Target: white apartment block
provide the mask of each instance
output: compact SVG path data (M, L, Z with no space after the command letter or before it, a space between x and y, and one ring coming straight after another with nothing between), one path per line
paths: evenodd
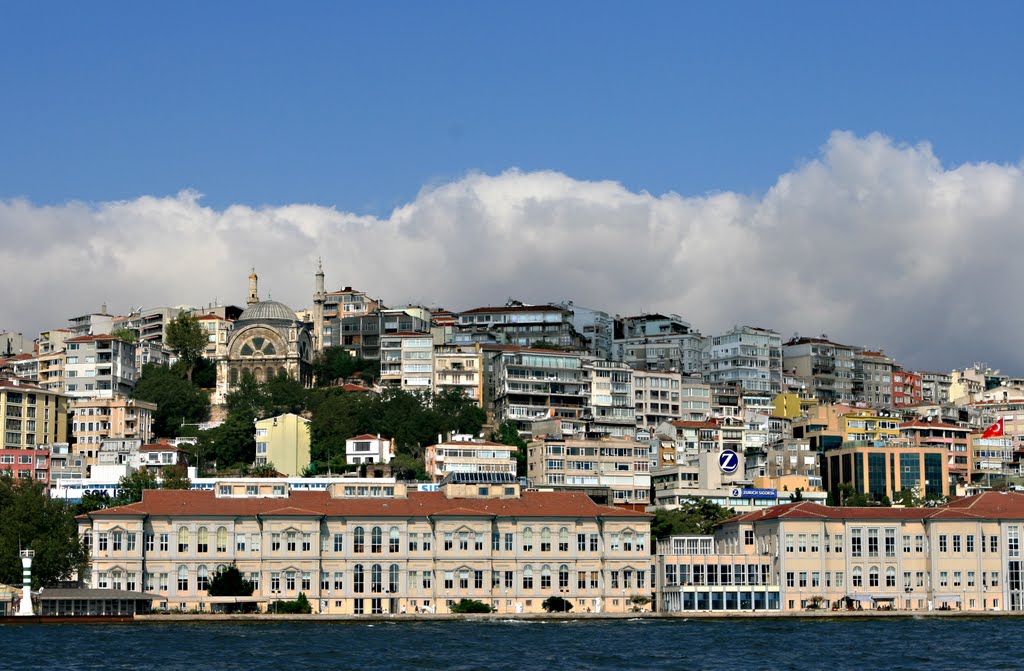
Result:
M780 335L774 331L748 326L735 328L724 334L706 339L703 354L703 369L705 381L712 383L739 384L743 390L782 393L782 344Z
M65 390L69 396L79 398L112 398L117 394L129 395L134 388L138 378L135 360L135 345L109 335L91 335L72 338L66 341L65 378Z

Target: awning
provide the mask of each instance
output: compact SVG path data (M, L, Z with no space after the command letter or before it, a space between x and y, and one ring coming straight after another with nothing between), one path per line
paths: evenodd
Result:
M874 598L869 595L847 595L846 598L852 601L858 601L866 603L874 603Z
M884 595L880 596L873 596L874 601L893 601L897 598L895 596Z
M935 601L941 603L958 603L961 601L961 597L958 595L950 595L948 596L939 596L935 597Z

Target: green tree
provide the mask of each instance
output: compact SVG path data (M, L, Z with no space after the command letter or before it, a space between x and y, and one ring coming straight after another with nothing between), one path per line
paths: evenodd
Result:
M242 418L250 422L269 416L272 405L270 396L265 385L259 383L253 375L248 372L242 375L238 385L228 393L225 402L229 416Z
M514 422L510 420L506 420L491 435L491 441L500 443L506 445L514 446L518 448L515 454L517 466L517 475L523 477L527 477L527 456L526 452L527 444L525 440L521 437Z
M138 502L142 500L144 490L152 490L160 488L157 478L146 469L140 469L120 478L118 485L118 493L114 500L114 505L120 506Z
M278 472L275 466L272 462L267 462L253 466L250 471L250 475L254 477L267 478L277 477Z
M87 559L84 544L80 541L72 509L65 501L49 497L42 482L34 480L16 479L4 473L0 478L0 582L20 586L22 573L20 554L21 549L30 549L34 551L32 582L34 588L49 587L70 579L85 568Z
M368 375L370 381L376 378L379 370L377 362L370 361L353 356L342 348L333 347L325 350L314 359L312 367L317 386L323 387L337 384L357 375L365 379Z
M212 361L206 358L201 358L196 363L192 376L192 382L195 387L202 389L214 389L216 386L216 364Z
M286 413L300 414L307 409L309 393L301 383L286 374L281 373L270 378L264 385L266 405L264 409L268 416L274 416Z
M107 508L114 505L114 501L106 491L87 491L83 495L78 503L73 506L75 515L85 514L93 511Z
M146 364L133 394L135 399L156 403L158 408L154 413L154 433L158 436L175 436L183 423L194 423L206 421L209 417L210 407L209 395L183 379L166 366Z
M389 464L393 476L400 480L428 481L430 479L425 469L425 465L423 460L406 454L395 455Z
M137 343L137 337L135 332L126 328L120 328L112 331L110 335L129 343Z
M543 610L550 613L555 612L570 612L573 608L573 604L568 600L560 596L549 596L541 604Z
M208 342L208 336L196 318L185 312L180 312L166 327L165 343L177 356L182 363L186 373L186 377L191 383L193 371L197 363L201 359Z
M211 579L208 590L208 596L240 596L244 597L251 596L255 588L252 582L245 580L235 564L230 564L214 574Z
M450 612L455 613L490 613L494 610L491 605L477 600L463 598L450 606Z
M651 534L657 539L663 539L675 535L710 535L718 523L735 516L734 509L724 507L702 498L690 498L681 502L678 509L673 510L662 508L655 509L651 527Z
M161 470L161 488L169 490L190 490L192 484L190 479L187 474L187 470L183 463L177 465L165 467Z

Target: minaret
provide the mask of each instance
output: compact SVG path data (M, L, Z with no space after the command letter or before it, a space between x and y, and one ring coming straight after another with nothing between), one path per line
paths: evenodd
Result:
M314 326L313 331L314 347L314 351L322 351L324 348L323 338L324 322L324 305L325 299L324 276L322 268L322 260L318 258L318 269L315 275L315 286L313 316Z
M247 305L251 305L259 302L257 287L258 278L254 268L249 276L249 295L247 301Z

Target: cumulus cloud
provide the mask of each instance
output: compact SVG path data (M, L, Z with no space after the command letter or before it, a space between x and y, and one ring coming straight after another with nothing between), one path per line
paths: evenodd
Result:
M820 155L781 177L762 197L723 192L698 196L637 194L614 182L579 181L560 173L510 170L498 175L470 174L454 182L432 186L384 219L308 204L256 208L238 204L219 211L206 207L196 192L126 201L41 207L24 200L0 201L0 259L6 286L0 294L0 330L31 332L65 326L67 318L107 305L115 314L139 306L244 302L249 267L259 272L261 293L300 309L310 305L316 257L323 257L329 290L350 284L392 304L411 302L460 309L503 303L509 296L536 303L563 299L620 314L654 311L678 313L708 335L744 323L773 328L785 336L826 334L842 342L884 348L908 366L944 370L980 359L1013 372L1024 372L1024 355L1016 345L1024 314L1016 304L1019 250L1024 248L1024 180L1019 166L971 164L945 169L929 145L905 146L877 134L862 138L838 131L829 138Z

